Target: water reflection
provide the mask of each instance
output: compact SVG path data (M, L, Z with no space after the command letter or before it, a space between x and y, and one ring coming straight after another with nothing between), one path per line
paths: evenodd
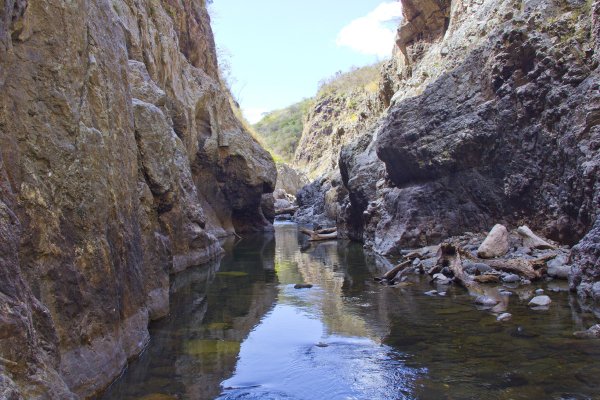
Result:
M294 225L278 226L275 268L280 285L277 304L243 343L234 376L223 382L225 390L220 399L278 399L283 398L306 399L390 399L409 398L416 376L424 371L418 368L406 368L402 354L381 343L385 333L389 332L389 327L366 317L377 302L365 297L365 285L373 276L365 266L365 257L358 245L340 245L336 242L304 243ZM308 283L315 285L310 289L294 289L295 283ZM382 292L366 291L376 297Z
M226 255L220 262L190 270L176 277L172 284L171 316L151 326L152 343L148 349L106 395L105 399L496 399L600 399L600 341L573 339L572 332L596 323L596 316L582 310L567 292L551 293L553 303L548 311L531 311L526 304L532 288L516 289L506 304L514 318L508 323L498 323L490 311L477 310L470 295L461 288L451 287L445 297L430 297L423 294L431 288L426 279L414 275L403 288L382 287L371 279L389 268L385 260L364 253L359 244L340 242L308 243L293 224L277 226L275 236L255 236L230 245ZM293 289L296 283L312 283L311 289Z

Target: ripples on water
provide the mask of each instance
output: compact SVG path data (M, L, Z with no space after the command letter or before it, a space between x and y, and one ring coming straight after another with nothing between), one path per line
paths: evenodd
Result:
M371 279L386 269L378 260L365 254L358 243L326 242L308 245L293 224L277 225L275 235L263 235L245 239L236 244L226 243L227 253L221 261L195 268L173 277L170 316L151 325L151 342L147 350L105 394L104 399L149 400L190 399L577 399L600 399L600 340L574 340L571 333L596 323L595 316L581 312L576 301L565 292L549 294L554 301L547 312L527 309L524 288L510 299L509 311L514 315L512 321L500 325L491 313L475 309L472 300L462 288L451 288L446 297L426 297L423 292L431 289L426 279L416 276L408 287L401 289L380 286ZM293 289L296 283L314 284L311 289Z

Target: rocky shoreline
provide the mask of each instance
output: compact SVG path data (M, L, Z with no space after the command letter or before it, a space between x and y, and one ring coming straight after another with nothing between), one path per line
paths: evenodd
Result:
M464 287L473 298L473 302L479 309L487 310L496 315L499 322L511 320L510 307L510 296L517 295L520 301L527 301L530 308L536 311L550 310L552 293L547 293L538 285L542 282L548 286L548 292L557 292L568 290L566 283L561 285L551 285L553 281L566 281L572 277L571 248L565 245L561 246L547 239L540 238L525 225L510 232L503 225L497 224L487 235L467 232L463 235L449 238L439 245L429 246L417 249L403 249L400 263L375 279L383 285L393 288L401 288L408 284L410 274L428 275L433 289L424 293L429 296L445 296L451 284ZM585 331L574 332L575 337L586 338L600 337L598 324ZM596 284L592 290L594 298L600 294L600 284ZM592 308L593 312L600 318L600 308Z

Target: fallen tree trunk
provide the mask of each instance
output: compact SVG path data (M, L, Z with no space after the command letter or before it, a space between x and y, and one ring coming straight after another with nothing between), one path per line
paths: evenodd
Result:
M331 227L329 228L324 228L316 230L315 232L319 234L325 234L332 233L337 231L337 227Z
M536 280L542 278L547 261L555 257L555 255L550 255L531 260L522 258L504 259L481 259L473 256L469 253L459 248L459 252L466 258L478 263L483 263L497 270L514 273L525 277L530 280Z
M408 260L398 265L384 274L380 279L382 280L386 280L391 281L400 273L406 269L406 268L412 264L412 260Z
M497 288L491 288L480 285L472 276L464 271L462 264L462 259L461 255L462 251L458 246L449 243L445 243L440 246L439 253L438 264L449 268L454 275L455 281L466 288L471 296L476 297L475 302L481 305L491 307L492 312L501 312L505 310L508 304L508 300L500 295Z
M439 254L438 265L449 268L452 272L456 281L470 291L473 289L478 292L482 292L482 291L478 284L469 274L465 273L462 265L461 250L456 246L449 243L443 243L440 247Z
M309 241L320 241L337 239L337 230L333 232L321 234L317 232L303 228L299 230L304 234L308 235L309 237Z
M296 206L293 207L278 209L275 210L275 215L291 214L293 215L297 211L298 207L294 207Z

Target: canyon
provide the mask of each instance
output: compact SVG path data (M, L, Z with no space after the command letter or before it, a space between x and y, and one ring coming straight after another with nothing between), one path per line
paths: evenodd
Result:
M403 250L435 245L452 236L484 232L500 223L512 228L524 225L569 249L569 286L583 301L600 302L600 0L402 0L404 18L398 30L391 59L376 67L376 79L364 78L348 89L330 86L298 108L306 111L301 137L280 143L294 168L276 163L239 118L240 109L222 81L205 0L90 0L61 1L1 0L0 19L0 399L85 399L102 393L149 343L149 322L169 315L172 278L190 267L218 260L224 251L219 239L273 230L275 188L296 196L299 208L294 218L300 223L337 227L338 237L363 243L372 252L392 258L401 256ZM275 295L250 307L263 314Z

